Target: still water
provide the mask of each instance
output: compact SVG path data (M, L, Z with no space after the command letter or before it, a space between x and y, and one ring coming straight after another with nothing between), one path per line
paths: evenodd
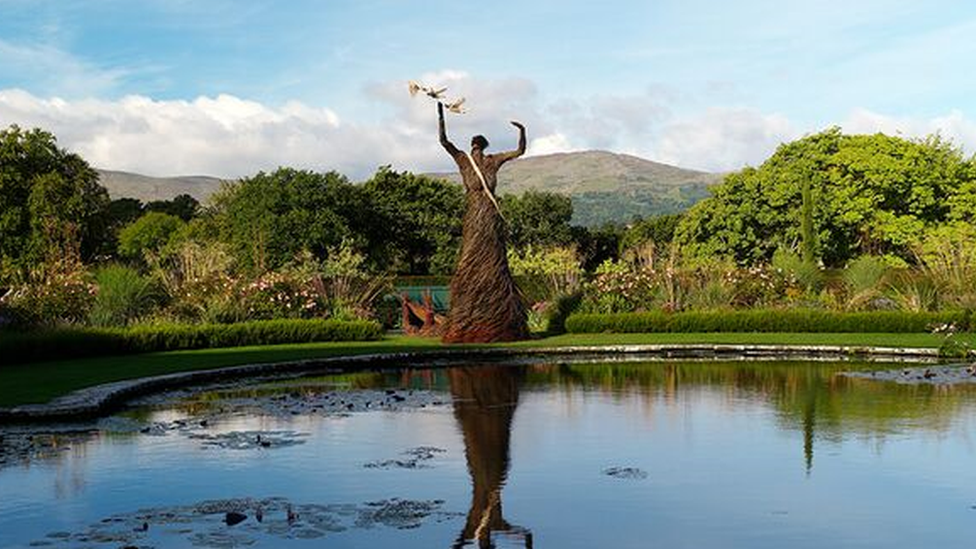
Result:
M182 392L154 398L82 432L1 431L6 450L0 463L0 547L347 547L738 548L973 547L976 530L976 385L909 385L836 375L852 365L816 363L722 363L558 364L541 362L421 369L272 381Z

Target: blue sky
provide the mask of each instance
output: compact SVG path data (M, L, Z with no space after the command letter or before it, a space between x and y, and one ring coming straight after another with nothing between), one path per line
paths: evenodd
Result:
M97 166L165 175L196 172L233 177L281 165L340 170L358 179L384 163L415 171L450 167L433 136L433 106L405 93L407 79L451 86L451 93L467 97L471 112L449 121L458 141L482 132L501 148L515 144L507 119L519 118L529 126L532 153L601 148L700 169L729 170L761 162L781 142L837 124L854 132L883 131L917 137L938 131L971 152L976 149L976 126L973 122L976 46L976 4L967 1L823 0L818 2L669 0L647 1L445 1L346 0L273 2L265 0L0 0L0 124L43 125Z

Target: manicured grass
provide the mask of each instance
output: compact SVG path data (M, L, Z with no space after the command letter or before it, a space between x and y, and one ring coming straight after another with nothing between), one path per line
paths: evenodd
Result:
M366 342L311 343L164 352L135 355L102 357L13 365L0 368L0 407L47 401L83 387L127 379L184 371L207 369L246 364L288 361L330 356L446 349L436 339L392 336L379 341ZM898 347L939 347L943 340L942 336L929 334L785 333L655 333L651 334L569 334L522 342L496 345L520 348L589 345L662 344L758 344L875 346ZM972 345L976 343L976 335L966 334L963 338Z
M29 403L44 402L84 387L128 379L186 371L209 369L246 364L289 361L331 356L414 351L436 348L439 344L436 339L389 337L380 341L366 342L330 342L238 347L98 357L10 365L0 368L0 408Z

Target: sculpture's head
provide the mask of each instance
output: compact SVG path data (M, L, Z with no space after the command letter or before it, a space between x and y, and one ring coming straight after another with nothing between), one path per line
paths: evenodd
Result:
M488 140L482 135L475 135L471 141L471 145L472 151L479 150L483 151L488 148L489 144Z

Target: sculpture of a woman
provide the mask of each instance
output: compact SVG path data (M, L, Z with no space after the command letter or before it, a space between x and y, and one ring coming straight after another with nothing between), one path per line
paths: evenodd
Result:
M520 292L511 274L507 259L506 228L494 194L499 168L506 162L524 154L526 146L526 134L524 126L515 120L511 122L519 131L519 141L517 150L487 155L488 140L481 134L472 138L470 153L459 150L447 137L444 116L444 105L438 101L439 131L440 143L455 161L462 176L466 197L460 258L450 286L450 311L442 339L445 343L481 343L518 340L528 337L526 309Z

